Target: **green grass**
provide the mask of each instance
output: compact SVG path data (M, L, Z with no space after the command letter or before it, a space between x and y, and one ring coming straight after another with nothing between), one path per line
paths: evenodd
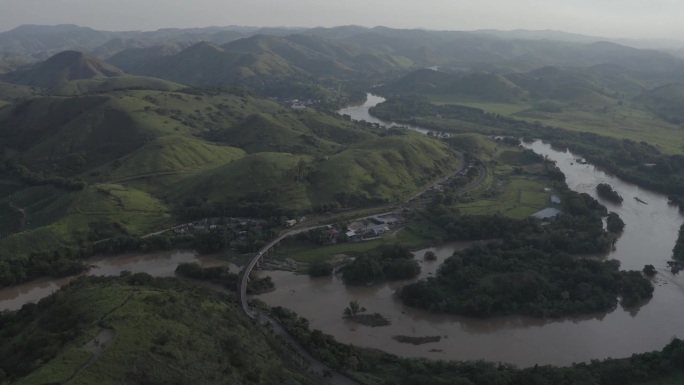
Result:
M356 145L338 154L330 156L328 160L316 164L316 169L311 178L310 194L314 203L327 203L340 194L345 194L350 197L359 197L371 201L397 202L411 197L418 189L437 177L458 167L458 156L443 143L417 134L382 138Z
M80 241L88 240L91 225L108 224L116 223L127 232L131 234L142 235L160 227L168 225L171 219L166 206L147 193L124 186L111 184L92 185L81 192L63 192L51 186L39 186L20 191L14 194L12 200L17 206L25 208L27 215L27 226L24 231L0 239L0 250L3 255L25 255L34 251L51 250L59 246L74 246Z
M152 383L208 383L273 384L291 384L308 383L290 370L276 352L283 347L271 337L261 334L249 320L239 312L236 304L228 302L217 293L181 282L168 280L159 286L130 285L121 280L108 280L97 282L93 279L93 283L81 281L76 285L60 292L60 298L50 306L69 309L68 316L75 316L80 312L84 314L79 320L89 332L81 332L58 351L56 357L40 366L38 370L16 382L21 385L42 384L49 382L64 382L90 357L83 347L100 324L115 331L114 340L105 346L103 353L74 379L73 384L120 384L142 379ZM40 328L38 320L25 326L23 334ZM36 311L37 317L47 318L46 311Z
M454 95L444 94L427 94L426 96L430 102L439 105L451 105L449 104L461 105L481 109L485 111L505 115L511 115L529 109L533 105L524 103L519 104L515 103L499 103L478 101Z
M487 112L499 114L532 122L537 121L547 125L583 132L592 132L610 137L631 139L638 142L645 141L657 147L662 151L669 154L684 154L684 128L667 122L659 118L650 112L628 106L618 106L612 103L605 114L601 108L573 107L564 107L561 113L551 113L534 110L531 105L460 101L456 99L448 102L432 99L439 104L457 104L481 109Z
M216 167L244 157L245 152L241 149L213 144L194 138L185 137L178 135L169 135L157 139L145 145L125 158L113 162L100 169L98 178L120 182L165 175L194 173Z
M240 199L268 201L285 207L298 208L310 208L310 202L306 193L306 186L304 182L298 183L297 178L300 161L304 164L312 161L311 157L282 153L256 153L215 169L196 175L172 187L173 196L176 200L204 198L209 202L224 202Z
M509 177L502 187L502 192L491 197L479 197L473 202L459 204L458 206L463 214L482 215L487 215L499 213L515 218L522 219L546 207L550 206L550 199L551 193L544 192L543 189L549 185L547 180L524 176L522 177Z
M110 91L137 88L142 88L151 90L166 91L175 91L186 87L186 86L160 79L147 77L126 75L116 77L100 79L91 79L73 80L65 83L50 91L51 94L62 96L74 96L95 93L112 92Z
M482 158L487 160L488 174L482 185L467 194L466 200L456 205L463 214L481 215L502 214L514 218L524 218L542 209L551 205L550 198L553 193L544 191L550 184L544 173L543 167L538 163L526 157L521 149L494 143L488 138L489 143L481 142L484 147L489 149ZM515 168L521 168L523 172L519 174L515 173Z
M328 260L334 256L340 254L356 254L368 252L373 250L384 244L397 244L413 249L418 249L427 246L430 241L417 235L408 229L403 229L395 234L389 233L384 235L379 239L369 241L349 242L322 246L290 239L282 243L274 252L278 255L289 257L299 262L312 263Z

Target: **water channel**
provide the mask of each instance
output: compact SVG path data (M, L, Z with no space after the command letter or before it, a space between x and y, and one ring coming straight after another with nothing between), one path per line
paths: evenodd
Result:
M176 267L181 263L187 263L196 262L206 267L222 265L229 265L232 272L240 272L238 267L214 256L198 256L196 252L188 250L175 250L152 253L125 254L114 257L96 257L86 260L87 264L93 266L87 274L97 276L117 276L123 271L129 271L134 273L145 272L156 277L174 276ZM75 278L75 276L57 279L41 279L0 290L0 310L17 310L26 303L35 302L51 294Z
M617 212L626 223L624 234L617 243L615 251L604 257L620 260L624 269L640 269L646 264L653 264L658 270L653 299L637 308L627 309L620 307L611 312L561 319L544 320L526 317L500 317L485 320L434 314L406 307L393 296L395 290L410 281L396 282L360 287L347 287L337 277L315 278L282 271L261 273L272 276L278 290L258 297L270 305L288 307L311 321L311 326L334 336L341 342L381 349L401 356L462 360L482 359L530 366L538 363L562 365L594 359L625 357L635 353L661 349L674 336L684 337L684 276L673 276L665 267L670 258L679 227L684 220L676 208L669 206L666 197L622 181L590 165L578 163L574 154L553 149L547 144L538 141L526 146L556 161L565 174L570 188L596 196L594 189L599 182L609 183L626 199L621 206L602 201L610 210ZM206 266L227 262L197 256L195 252L178 250L166 252L91 259L88 263L96 266L88 274L101 275L118 275L121 271L146 272L156 276L171 276L179 262L199 262ZM40 280L0 291L0 310L14 310L29 302L36 301L55 291L73 278L55 280ZM381 313L393 323L389 326L374 328L354 324L342 318L342 311L350 300L357 300L371 312ZM437 254L438 261L422 262L421 278L433 275L442 261L456 250L468 247L470 243L452 243L415 252L419 262L426 251L431 250ZM368 109L384 100L371 95L365 104L340 110L356 120L362 120L392 126L368 115ZM441 336L441 341L417 346L397 342L392 337L397 335L414 336ZM635 196L647 204L635 201Z
M279 290L259 297L266 303L290 308L311 321L311 326L334 336L341 342L384 350L401 356L464 360L481 359L511 363L523 366L538 364L564 365L596 359L624 357L636 353L660 349L676 336L684 337L684 277L672 275L666 268L666 262L670 260L678 229L684 219L677 209L670 206L666 197L620 180L588 164L580 164L572 153L554 150L550 145L537 141L526 146L556 161L565 174L570 188L596 196L594 187L601 182L610 183L626 200L621 206L599 199L612 211L616 211L626 223L626 227L613 252L603 258L619 259L623 269L642 269L645 264L653 264L658 270L653 299L637 308L625 309L620 306L612 312L560 319L544 320L527 317L499 317L486 320L435 314L407 307L393 296L394 291L407 282L395 282L363 287L347 287L338 277L316 278L284 272L269 272ZM357 325L342 318L342 310L350 300L357 300L371 312L381 313L392 322L391 326L375 328ZM449 244L444 246L417 251L416 256L420 261L425 251L434 250L440 259L435 262L422 262L422 277L433 275L441 261L465 244ZM364 105L343 109L339 113L351 115L353 119L379 123L386 126L393 125L369 116L368 109L384 99L371 95ZM396 342L392 336L442 336L439 342L415 346ZM637 202L635 196L648 204Z

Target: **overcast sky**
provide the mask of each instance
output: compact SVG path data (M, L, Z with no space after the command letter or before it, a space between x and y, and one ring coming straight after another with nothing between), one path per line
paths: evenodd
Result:
M367 0L99 0L0 0L0 31L8 30L22 24L73 24L106 30L152 30L169 27L200 27L213 25L288 26L312 27L317 26L355 25L452 30L469 30L486 28L503 29L551 29L610 37L662 37L684 39L684 1L680 0Z

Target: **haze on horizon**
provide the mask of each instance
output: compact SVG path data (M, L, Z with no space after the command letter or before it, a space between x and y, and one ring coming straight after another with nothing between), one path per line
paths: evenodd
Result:
M684 37L684 23L680 22L684 10L684 2L673 0L515 0L429 0L417 1L395 0L350 0L342 1L320 0L188 0L121 0L109 2L94 0L0 0L0 31L6 31L23 24L75 24L102 30L154 30L162 28L181 28L236 25L253 26L329 27L342 25L383 26L398 28L420 28L437 30L514 29L550 29L596 36L638 38L662 38L679 39Z

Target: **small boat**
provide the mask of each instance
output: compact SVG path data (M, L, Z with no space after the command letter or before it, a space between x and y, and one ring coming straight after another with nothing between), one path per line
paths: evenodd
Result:
M635 200L640 203L648 205L648 203L644 201L637 197L634 197Z

